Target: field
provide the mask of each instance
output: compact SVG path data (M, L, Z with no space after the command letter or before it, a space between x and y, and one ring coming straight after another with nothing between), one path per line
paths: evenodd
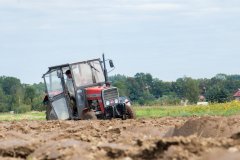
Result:
M168 116L172 117L199 116L205 116L209 115L216 116L228 116L233 115L240 114L240 102L236 101L233 101L229 103L217 104L212 104L208 106L170 106L160 107L156 106L150 107L135 107L136 112L138 117L145 117L143 118L152 117L164 117Z
M25 114L0 114L0 159L27 159L31 160L40 159L91 159L89 160L97 159L101 160L110 159L128 160L137 159L179 159L208 160L219 159L224 160L235 159L239 159L240 155L240 105L238 101L224 104L214 104L209 106L165 107L134 107L137 113L138 118L135 120L110 120L78 121L44 121L44 112L33 112Z
M151 106L133 107L134 111L135 111L138 118L146 118L167 117L179 117L200 116L208 116L206 115L215 116L227 116L240 114L240 102L236 101L233 101L229 103L217 104L212 104L208 106L166 106L162 107L156 106ZM30 113L18 114L0 113L0 121L4 121L25 120L45 120L45 112L28 112Z

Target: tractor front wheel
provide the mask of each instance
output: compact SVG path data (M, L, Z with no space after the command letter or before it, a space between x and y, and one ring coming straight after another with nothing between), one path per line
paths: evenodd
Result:
M126 113L127 119L135 119L136 117L136 115L134 111L130 106L126 105Z
M96 120L97 118L94 111L84 111L82 117L83 120Z

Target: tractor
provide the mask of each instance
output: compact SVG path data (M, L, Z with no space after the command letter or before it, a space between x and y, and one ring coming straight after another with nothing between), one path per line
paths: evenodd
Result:
M112 70L115 68L112 60L106 60L103 53L101 60L100 58L68 64L66 64L49 67L49 70L41 77L44 79L45 87L45 91L46 95L44 99L44 104L46 104L46 120L74 120L97 119L109 119L116 118L127 119L131 119L135 118L135 113L128 103L121 101L120 102L118 88L112 86L108 79L108 73L106 63L108 61L110 66ZM67 85L67 78L66 71L71 73L74 96L69 93L69 89Z

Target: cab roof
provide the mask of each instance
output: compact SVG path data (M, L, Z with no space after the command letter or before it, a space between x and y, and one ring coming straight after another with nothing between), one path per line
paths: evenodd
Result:
M50 72L52 70L54 70L60 68L67 67L71 65L82 63L87 63L93 61L101 61L101 59L99 58L97 59L93 59L85 61L76 62L74 63L70 63L59 65L49 67L49 69L43 76Z

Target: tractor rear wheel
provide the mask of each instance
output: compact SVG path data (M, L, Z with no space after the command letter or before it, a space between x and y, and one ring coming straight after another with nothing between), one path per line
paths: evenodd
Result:
M126 105L126 113L127 119L136 119L136 115L134 111L130 106Z
M58 119L56 115L53 110L53 109L50 104L47 104L46 107L46 120L57 120Z
M97 118L95 114L95 112L91 111L85 111L87 112L83 112L83 114L82 119L85 120L96 120Z

